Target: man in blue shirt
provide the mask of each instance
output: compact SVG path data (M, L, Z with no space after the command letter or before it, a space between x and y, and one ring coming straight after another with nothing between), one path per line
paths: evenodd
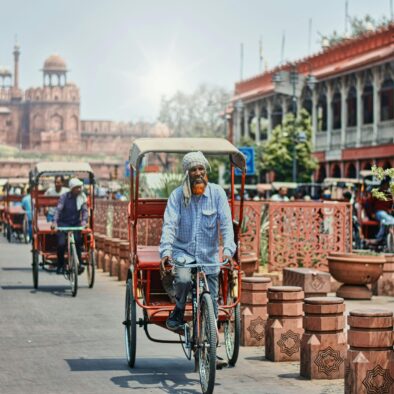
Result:
M57 227L86 227L88 220L87 200L86 196L82 191L83 183L77 178L72 178L69 182L70 191L65 193L60 196L51 227L53 230ZM62 273L64 265L64 256L67 246L67 233L60 231L57 234L57 273ZM80 231L74 231L74 236L79 262L79 275L84 271L82 264L82 235Z
M30 187L28 187L27 192L27 193L23 198L21 202L21 204L26 213L27 218L28 222L28 233L30 241L32 238L32 207L31 200Z
M185 261L185 265L194 262L203 264L214 306L216 317L218 313L217 299L218 295L218 275L220 270L219 266L210 266L219 262L219 228L221 233L223 242L223 260L232 258L236 250L231 213L225 192L219 185L208 183L207 170L209 163L201 152L191 152L184 156L182 164L185 175L182 185L173 191L168 200L165 212L160 245L160 253L162 269L172 259ZM167 328L175 331L182 327L184 323L183 319L186 299L191 287L191 273L189 268L175 268L173 273L174 277L173 285L175 292L176 305L166 322Z

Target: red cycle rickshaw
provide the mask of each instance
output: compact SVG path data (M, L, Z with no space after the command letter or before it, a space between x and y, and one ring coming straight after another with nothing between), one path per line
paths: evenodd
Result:
M57 263L57 242L56 231L63 231L67 233L68 237L68 245L66 259L66 269L64 275L70 282L72 295L76 296L78 288L78 265L86 266L87 270L88 284L89 288L93 288L95 277L94 237L93 233L94 225L94 174L92 168L88 163L80 162L42 162L37 164L30 173L30 182L32 201L33 220L32 265L33 282L34 288L38 288L39 265L43 269L49 272L54 271ZM45 214L47 209L51 207L57 207L59 196L48 196L44 195L42 187L45 182L47 187L49 183L53 183L53 178L58 175L65 177L74 177L83 178L85 182L85 189L88 195L87 202L89 215L88 226L85 228L59 228L56 230L51 229L51 223L47 222ZM75 231L82 231L83 246L82 247L82 262L78 258L73 233Z
M219 310L218 323L219 329L223 329L226 353L230 365L235 365L238 357L240 342L240 280L241 276L240 265L239 225L242 221L243 211L243 198L236 207L234 180L236 167L242 171L240 196L244 196L245 173L245 159L242 153L227 140L216 138L148 138L135 140L130 151L130 192L129 215L129 239L131 263L127 281L125 307L125 340L127 360L130 367L134 367L137 342L137 326L142 327L150 340L162 343L180 343L188 359L194 356L196 370L198 370L203 393L212 393L215 384L216 350L219 332L217 328L211 300L204 276L203 267L195 265L192 266L193 278L192 302L187 304L185 315L186 324L179 334L179 339L165 340L152 337L149 331L149 325L154 324L165 328L165 322L174 306L167 293L163 288L160 275L159 236L153 237L153 233L161 234L161 223L168 200L161 198L146 198L141 195L141 170L144 158L152 153L161 163L164 155L172 158L167 163L175 163L177 158L173 154L183 155L192 151L200 151L208 156L227 156L230 160L231 188L229 202L232 214L237 251L234 257L233 265L224 262L221 266L219 281ZM145 242L138 232L142 229L152 239ZM142 309L143 317L137 320L136 309L137 304Z
M3 199L4 208L3 211L3 223L5 236L10 243L15 239L27 243L29 242L28 231L28 219L25 211L22 207L21 203L24 196L24 190L28 183L28 178L9 178L6 182L4 186L5 193Z

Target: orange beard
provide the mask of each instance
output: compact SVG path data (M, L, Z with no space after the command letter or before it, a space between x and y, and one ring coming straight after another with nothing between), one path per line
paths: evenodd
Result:
M208 180L207 176L205 176L204 179L206 183L201 183L193 184L192 187L192 192L194 195L198 195L198 196L203 194L205 190Z

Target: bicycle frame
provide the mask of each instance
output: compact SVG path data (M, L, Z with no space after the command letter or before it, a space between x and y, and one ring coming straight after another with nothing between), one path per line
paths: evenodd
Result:
M75 245L74 231L81 231L85 228L81 226L77 226L75 227L58 227L57 230L63 232L67 233L67 246L68 256L70 256L71 245L73 244ZM82 264L82 262L77 262L80 264Z

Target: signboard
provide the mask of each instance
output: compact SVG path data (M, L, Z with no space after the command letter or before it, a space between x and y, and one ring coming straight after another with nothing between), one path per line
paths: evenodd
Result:
M244 146L246 147L239 147L238 149L244 154L246 161L246 175L255 175L255 152L254 147ZM235 175L241 175L242 173L237 167L235 170Z

